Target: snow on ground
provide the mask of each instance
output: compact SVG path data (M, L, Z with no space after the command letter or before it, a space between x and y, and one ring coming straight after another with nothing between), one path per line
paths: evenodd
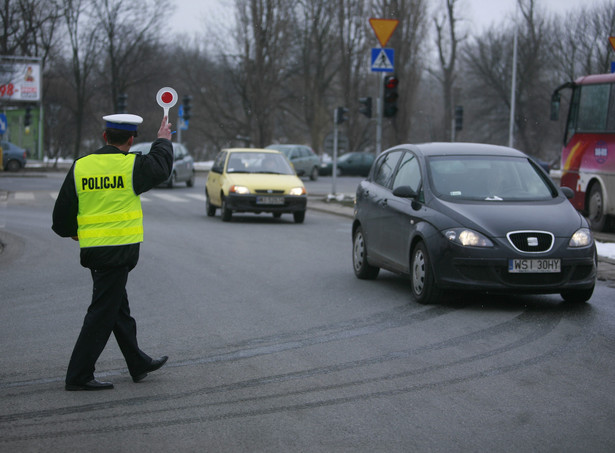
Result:
M601 258L602 257L610 259L615 260L615 243L603 243L596 241L596 245L598 254Z

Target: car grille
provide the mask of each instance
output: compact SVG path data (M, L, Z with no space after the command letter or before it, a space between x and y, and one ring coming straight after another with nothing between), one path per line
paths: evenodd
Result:
M262 189L258 189L254 191L259 194L284 194L284 190L280 190Z
M528 253L541 253L549 251L553 247L554 241L554 236L552 233L540 231L515 231L507 234L507 237L512 246L518 251Z

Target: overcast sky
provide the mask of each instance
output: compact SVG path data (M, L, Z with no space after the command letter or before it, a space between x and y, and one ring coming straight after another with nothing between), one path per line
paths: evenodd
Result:
M172 23L173 30L185 32L190 34L201 33L206 27L208 19L215 18L228 19L231 23L234 17L233 0L176 0ZM512 17L516 4L516 0L460 0L460 5L464 18L471 22L472 28L477 27L481 30L491 25L500 23L504 20ZM566 11L574 8L582 2L578 0L536 0L537 6L546 8L549 12ZM602 3L603 0L582 0L583 4L593 4ZM429 0L430 5L442 4L444 0Z

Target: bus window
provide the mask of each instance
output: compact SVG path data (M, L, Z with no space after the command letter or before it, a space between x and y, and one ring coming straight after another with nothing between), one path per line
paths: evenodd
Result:
M607 120L609 107L610 93L611 85L602 84L600 85L587 85L581 87L581 91L578 114L577 131L581 132L603 132L607 130Z

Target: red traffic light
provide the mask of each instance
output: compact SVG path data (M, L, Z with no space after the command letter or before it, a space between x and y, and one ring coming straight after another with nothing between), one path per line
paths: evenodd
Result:
M385 80L385 88L389 89L393 89L397 87L398 83L399 82L397 78L393 76L388 76Z

